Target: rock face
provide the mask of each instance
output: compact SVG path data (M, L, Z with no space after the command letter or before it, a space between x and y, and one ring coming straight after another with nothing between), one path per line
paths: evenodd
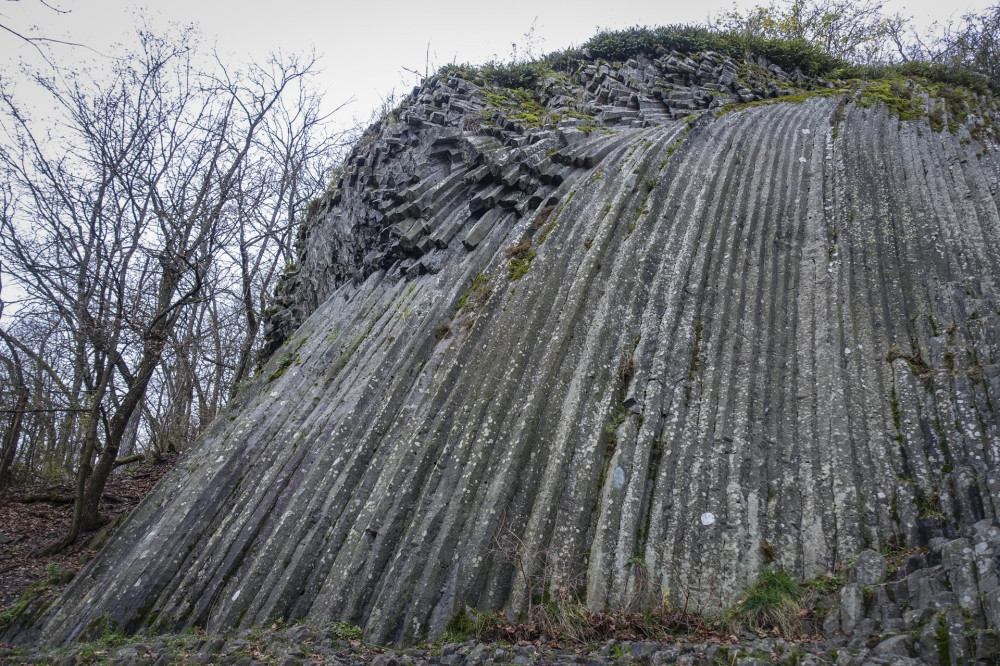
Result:
M111 623L123 630L246 627L280 617L355 621L370 641L406 643L437 633L462 608L523 610L527 594L564 589L580 594L591 609L630 604L641 594L687 599L708 612L734 601L768 559L803 578L818 576L867 549L971 536L974 524L999 518L1000 471L1000 208L998 147L986 111L955 119L954 132L933 130L927 117L902 121L879 102L756 62L738 63L710 54L581 65L571 76L544 79L531 94L482 88L453 72L432 78L398 110L369 130L351 155L338 187L318 202L302 230L298 266L285 277L269 335L282 345L259 376L160 485L45 617L17 638L56 643L91 634ZM852 584L832 630L865 621L860 582ZM724 104L794 94L793 100L720 112Z
M955 539L933 538L925 552L915 553L901 563L900 569L887 581L887 562L873 550L862 551L852 570L852 580L839 591L831 604L829 598L819 604L815 618L822 623L823 632L860 657L856 663L871 663L876 656L914 657L924 664L994 663L1000 656L995 630L1000 624L1000 581L997 564L1000 553L1000 530L992 520L983 520L968 530L969 536Z

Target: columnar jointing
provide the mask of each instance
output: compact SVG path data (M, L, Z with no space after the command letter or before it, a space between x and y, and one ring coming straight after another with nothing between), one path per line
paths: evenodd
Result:
M54 643L86 635L107 618L124 629L251 626L276 618L345 619L363 625L369 640L407 642L438 633L460 608L521 610L539 586L582 595L591 609L632 605L667 592L709 612L735 599L773 551L781 567L808 579L870 546L925 543L933 536L953 536L984 518L996 519L999 502L1000 311L995 281L1000 272L997 146L909 121L829 95L717 114L698 110L719 102L664 76L698 76L668 67L666 59L582 69L575 78L597 119L531 129L491 109L476 86L456 78L430 80L411 105L367 134L338 189L319 202L302 234L299 269L286 279L284 311L273 318L275 336L289 335L262 372L71 586L41 631ZM515 535L531 576L526 581L498 551L497 541ZM550 81L542 100L557 109L572 85ZM716 56L704 77L736 70Z

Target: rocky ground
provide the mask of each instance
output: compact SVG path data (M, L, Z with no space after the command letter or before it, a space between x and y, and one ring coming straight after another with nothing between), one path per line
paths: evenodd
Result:
M644 640L627 621L641 616L593 614L587 618L594 640L550 639L533 627L492 623L478 639L464 640L453 632L436 641L403 650L364 644L359 627L341 622L320 626L278 624L216 635L194 630L183 634L125 637L109 626L97 640L61 648L0 645L0 664L231 664L246 666L254 664L370 664L381 666L516 664L710 664L996 664L1000 655L1000 645L991 623L997 609L989 595L979 593L997 583L996 556L1000 542L1000 529L984 520L970 536L953 540L935 539L929 548L884 554L864 550L849 567L826 580L801 583L792 641L779 636L777 628L755 632L730 628L725 618L705 619L677 610L664 611L686 634L659 633L659 640Z
M371 664L375 666L414 666L426 664L441 664L449 666L493 664L582 664L593 666L611 663L672 664L844 664L918 664L927 662L903 655L898 646L886 645L867 646L850 644L846 639L819 641L789 641L779 638L744 637L742 641L728 640L694 641L682 639L669 643L612 640L597 644L570 646L554 642L522 641L517 644L482 643L475 641L426 645L404 650L395 650L365 645L338 626L321 631L303 626L281 627L277 625L265 631L246 631L233 635L210 636L202 634L144 637L135 642L113 635L102 641L56 650L0 648L0 663L21 664L47 663L62 666L81 664L232 664L242 666L262 664Z

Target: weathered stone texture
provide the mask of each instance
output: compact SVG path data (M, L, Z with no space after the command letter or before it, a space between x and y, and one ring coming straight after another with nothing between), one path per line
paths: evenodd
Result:
M809 579L869 548L967 536L998 516L1000 277L997 145L891 116L883 106L860 108L847 97L822 96L717 115L703 109L790 92L793 80L777 70L753 80L724 58L665 55L656 61L583 66L572 81L541 81L537 97L553 111L572 107L604 121L563 118L551 127L530 128L490 105L476 86L456 76L433 77L397 112L371 129L353 152L338 186L319 202L301 234L298 267L286 276L271 339L284 342L263 371L75 581L41 631L43 641L57 642L87 634L105 617L125 629L248 626L279 617L350 620L364 626L368 640L407 642L438 632L461 607L522 609L534 584L583 590L590 608L624 605L636 595L641 558L646 588L710 611L736 599L765 562L762 543L773 549L779 566ZM947 592L965 609L974 585L990 627L1000 615L994 539L940 549L949 571L901 586L913 601L897 622ZM865 623L864 589L885 574L869 561L838 622ZM508 532L518 537L532 580L524 580L496 550L496 536ZM884 654L909 655L910 645L883 644ZM528 272L512 282L516 262Z

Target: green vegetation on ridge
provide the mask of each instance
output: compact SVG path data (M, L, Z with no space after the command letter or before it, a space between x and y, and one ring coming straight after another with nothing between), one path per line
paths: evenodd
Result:
M532 89L540 79L574 71L581 62L601 59L621 63L636 57L654 58L669 52L684 54L713 52L739 60L761 57L785 70L835 79L878 79L898 77L920 77L931 82L964 87L981 94L1000 94L1000 43L994 38L1000 27L1000 4L946 26L940 34L916 35L907 18L883 13L880 3L845 0L791 0L726 12L705 24L675 24L655 27L639 26L616 30L601 30L578 47L572 47L532 59L515 58L510 62L492 61L480 66L447 64L440 74L454 73L474 81L510 89Z

